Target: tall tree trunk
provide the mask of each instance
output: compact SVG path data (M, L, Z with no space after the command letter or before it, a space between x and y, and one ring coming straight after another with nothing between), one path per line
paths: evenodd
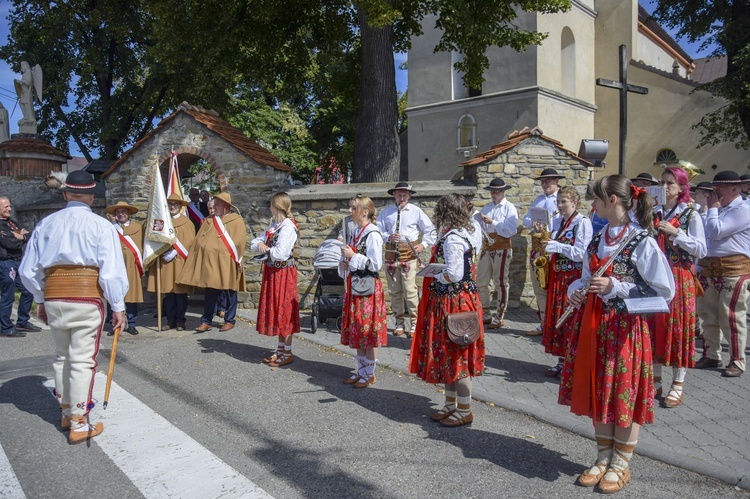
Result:
M358 10L361 38L361 71L359 87L359 104L355 137L353 182L383 182L399 180L400 146L397 130L398 114L393 47L393 25L380 28L375 28L368 25L366 13L364 7L358 5Z

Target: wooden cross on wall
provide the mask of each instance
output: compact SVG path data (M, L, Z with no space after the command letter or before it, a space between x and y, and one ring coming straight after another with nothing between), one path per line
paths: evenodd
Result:
M620 93L620 115L619 135L620 139L619 154L619 173L625 176L625 161L627 133L627 96L628 92L632 92L640 94L648 94L648 88L640 86L632 85L627 83L627 48L624 44L619 46L619 74L620 80L616 81L600 78L596 78L596 85L618 89Z

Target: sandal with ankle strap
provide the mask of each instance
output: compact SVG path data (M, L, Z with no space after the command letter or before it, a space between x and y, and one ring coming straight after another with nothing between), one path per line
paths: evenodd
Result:
M684 391L678 392L672 388L671 388L666 398L662 401L662 406L666 408L675 408L682 404L684 396ZM672 386L674 387L675 385L682 386L682 383L674 382Z
M443 420L449 417L458 410L454 405L452 408L446 405L438 411L430 415L430 418L434 421L438 422Z
M609 467L606 472L612 472L617 476L617 480L613 481L606 480L602 477L597 486L598 492L605 494L610 494L618 492L623 489L628 482L630 477L630 469L620 470L615 468Z
M596 486L607 471L607 465L603 463L597 463L593 466L598 469L599 473L595 474L590 473L590 468L581 473L578 478L576 482L577 485L587 487L592 487Z
M473 422L473 413L469 412L462 416L457 410L439 422L442 426L449 427L457 427L470 424Z

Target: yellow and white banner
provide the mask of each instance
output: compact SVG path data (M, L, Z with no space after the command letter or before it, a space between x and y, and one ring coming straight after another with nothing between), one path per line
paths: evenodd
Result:
M144 229L143 263L144 271L163 253L171 248L177 240L176 234L170 213L158 163L155 163L152 173L152 187L147 219Z

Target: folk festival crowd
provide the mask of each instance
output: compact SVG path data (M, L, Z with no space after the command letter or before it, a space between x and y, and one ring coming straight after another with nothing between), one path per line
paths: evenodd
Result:
M571 186L558 186L565 177L549 167L537 177L543 192L530 205L520 223L531 232L530 270L541 324L527 335L538 335L553 360L545 375L559 379L559 403L592 420L595 429L597 452L594 464L579 476L577 483L607 493L620 491L630 479L629 466L641 425L654 422L655 405L676 409L685 399L688 368L722 368L725 378L744 374L750 246L750 201L742 197L750 188L750 180L728 171L718 173L712 181L690 186L693 170L668 166L658 180L646 173L632 179L617 174L604 177L589 185L590 213L584 213L579 191ZM370 197L353 196L339 234L341 261L337 269L345 287L340 342L356 351L354 371L342 382L360 390L375 384L379 349L387 346L389 305L395 321L394 335L412 338L409 370L429 383L445 385L445 401L430 417L447 428L470 424L472 379L483 374L485 363L484 330L504 327L513 254L512 241L519 228L518 210L504 195L514 187L497 177L486 186L492 200L477 211L460 195L451 192L438 200L431 218L410 200L416 191L405 181L388 190L394 201L379 212ZM42 220L30 234L10 219L10 201L0 196L0 255L2 262L1 336L18 337L35 327L28 322L29 299L23 296L15 329L9 316L15 286L33 296L41 320L50 326L55 345L55 393L70 443L82 442L104 431L101 423L89 423L95 359L104 323L135 335L139 303L143 302L142 227L129 218L139 210L122 200L106 209L112 223L90 211L96 184L87 172L71 172L62 188L68 207ZM203 311L196 332L210 331L216 314L225 319L220 331L230 331L235 325L238 292L245 289L243 258L248 238L244 220L225 191L210 199L193 189L187 202L174 194L167 199L178 242L162 256L160 281L167 321L161 330L186 329L187 296L197 287L206 290ZM276 337L275 350L261 361L275 368L294 363L292 335L301 331L295 248L299 234L289 195L282 192L270 197L271 224L249 244L263 268L256 330L261 335ZM721 336L729 343L730 356L725 365L721 358ZM662 387L663 368L672 368L671 385ZM155 291L157 274L148 272L148 291ZM702 337L703 351L696 363L696 339ZM646 190L654 185L657 189L659 204ZM424 276L421 293L415 278ZM428 249L429 261L420 257ZM104 302L110 310L106 320Z

